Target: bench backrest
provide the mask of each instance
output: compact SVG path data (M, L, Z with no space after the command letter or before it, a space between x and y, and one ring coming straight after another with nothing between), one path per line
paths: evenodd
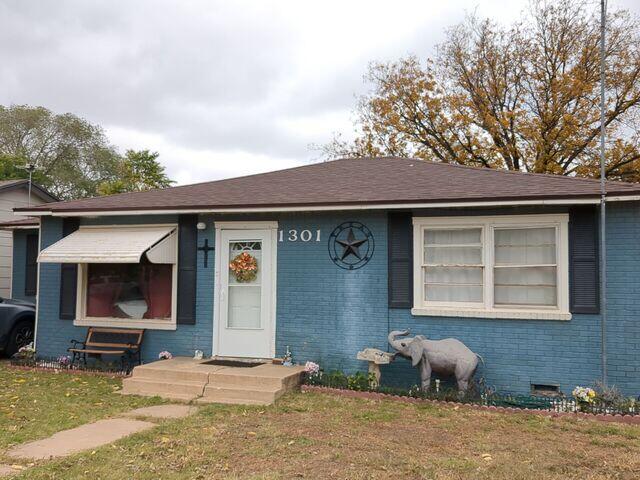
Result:
M133 348L139 348L142 342L144 331L143 329L104 328L102 327L89 327L85 344L86 347L110 347Z

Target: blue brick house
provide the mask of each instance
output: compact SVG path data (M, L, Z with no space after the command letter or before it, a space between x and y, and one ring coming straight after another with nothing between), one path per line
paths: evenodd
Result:
M577 384L590 384L601 378L603 358L607 361L608 380L627 394L640 394L640 185L607 182L606 254L607 258L606 325L602 315L599 286L599 183L594 180L478 169L409 159L381 158L340 160L263 174L161 190L63 202L18 211L40 219L36 346L40 356L55 356L65 353L71 339L83 339L88 326L144 327L143 361L154 361L161 350L190 357L198 349L208 356L264 358L282 357L289 347L295 362L316 361L327 370L367 370L355 354L367 346L386 350L389 331L406 329L433 339L457 337L485 359L480 375L499 390L526 394L536 385L568 392ZM383 368L383 382L405 386L417 383L417 374L404 359Z

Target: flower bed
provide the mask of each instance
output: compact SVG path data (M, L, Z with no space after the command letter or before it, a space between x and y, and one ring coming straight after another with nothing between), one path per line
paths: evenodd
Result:
M614 388L608 388L596 383L594 387L575 387L572 397L521 395L506 393L499 393L485 386L482 380L469 389L463 396L454 388L442 388L439 380L435 380L435 384L428 392L424 392L417 386L407 389L378 386L373 375L360 372L350 376L338 371L324 373L317 364L307 361L304 385L315 387L324 387L332 390L361 392L381 394L391 397L450 402L488 407L535 410L557 413L581 413L595 415L635 416L640 420L640 400L630 397L624 397Z

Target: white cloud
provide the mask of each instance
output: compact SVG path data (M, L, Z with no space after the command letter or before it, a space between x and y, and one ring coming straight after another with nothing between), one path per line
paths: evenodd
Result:
M171 178L179 184L186 184L246 175L299 166L302 162L297 158L276 158L237 149L222 150L208 149L195 149L174 144L169 142L161 135L136 131L129 128L111 126L104 129L110 138L116 145L125 145L129 148L138 149L144 149L148 148L162 153L163 161Z
M370 60L390 60L411 53L426 57L443 37L444 28L462 20L465 14L475 11L504 23L514 21L529 0L459 0L454 2L334 0L311 2L291 0L190 1L158 0L60 0L53 2L30 0L6 0L0 4L0 85L0 103L42 105L58 112L73 112L105 127L113 143L122 148L147 148L158 151L170 175L181 183L270 170L313 161L319 156L308 145L327 143L335 132L350 132L355 97L367 90L362 78ZM617 0L623 7L634 8L633 0Z

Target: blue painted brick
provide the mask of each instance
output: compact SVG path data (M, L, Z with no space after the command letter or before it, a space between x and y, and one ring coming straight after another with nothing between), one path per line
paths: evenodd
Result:
M591 384L600 377L600 315L574 315L571 322L412 316L410 310L387 309L387 246L386 213L335 212L215 217L221 220L278 220L280 230L322 230L321 242L291 242L278 242L276 352L281 356L289 345L297 362L312 360L320 363L326 370L337 369L353 372L366 369L366 364L355 359L357 351L366 347L386 349L388 330L410 328L414 334L423 334L435 339L453 337L461 339L484 358L486 364L480 370L487 383L502 391L528 393L530 383L558 383L566 393L579 384ZM640 325L638 299L640 284L640 206L636 201L610 205L608 212L608 340L610 381L627 394L640 394ZM210 253L208 270L203 268L203 252L198 252L197 325L179 325L176 332L148 331L143 352L145 360L153 360L160 350L168 349L175 354L191 355L196 347L210 354L213 334L212 314L213 310L214 260ZM43 264L41 268L38 331L38 349L41 354L56 355L64 352L70 338L83 337L84 330L58 318L59 265ZM372 230L375 241L375 252L370 262L363 268L353 271L341 270L332 263L327 250L328 235L338 224L350 220L360 221ZM407 386L418 382L417 374L404 359L382 369L385 383ZM176 218L148 216L85 220L95 224L176 222ZM54 243L61 236L61 220L45 217L42 224L44 245ZM199 232L199 245L207 238L214 243L213 216L204 215L199 219L208 223L208 229Z
M197 316L195 325L179 325L175 331L146 330L142 352L144 361L151 361L157 358L158 353L163 350L168 350L175 354L192 356L196 348L202 350L207 354L211 353L213 322L212 318L213 304L213 262L210 260L208 269L202 268L203 252L198 252L199 256L197 303ZM56 264L40 264L40 288L38 304L37 345L38 353L45 356L57 356L65 353L71 339L83 340L86 335L86 327L74 327L72 320L60 320L59 314L60 266ZM157 216L144 217L118 217L82 220L87 224L160 223L177 223L177 217ZM43 217L42 226L43 248L62 238L62 221L56 218ZM214 244L213 228L198 232L198 243L202 244L205 238L209 238L210 245Z

